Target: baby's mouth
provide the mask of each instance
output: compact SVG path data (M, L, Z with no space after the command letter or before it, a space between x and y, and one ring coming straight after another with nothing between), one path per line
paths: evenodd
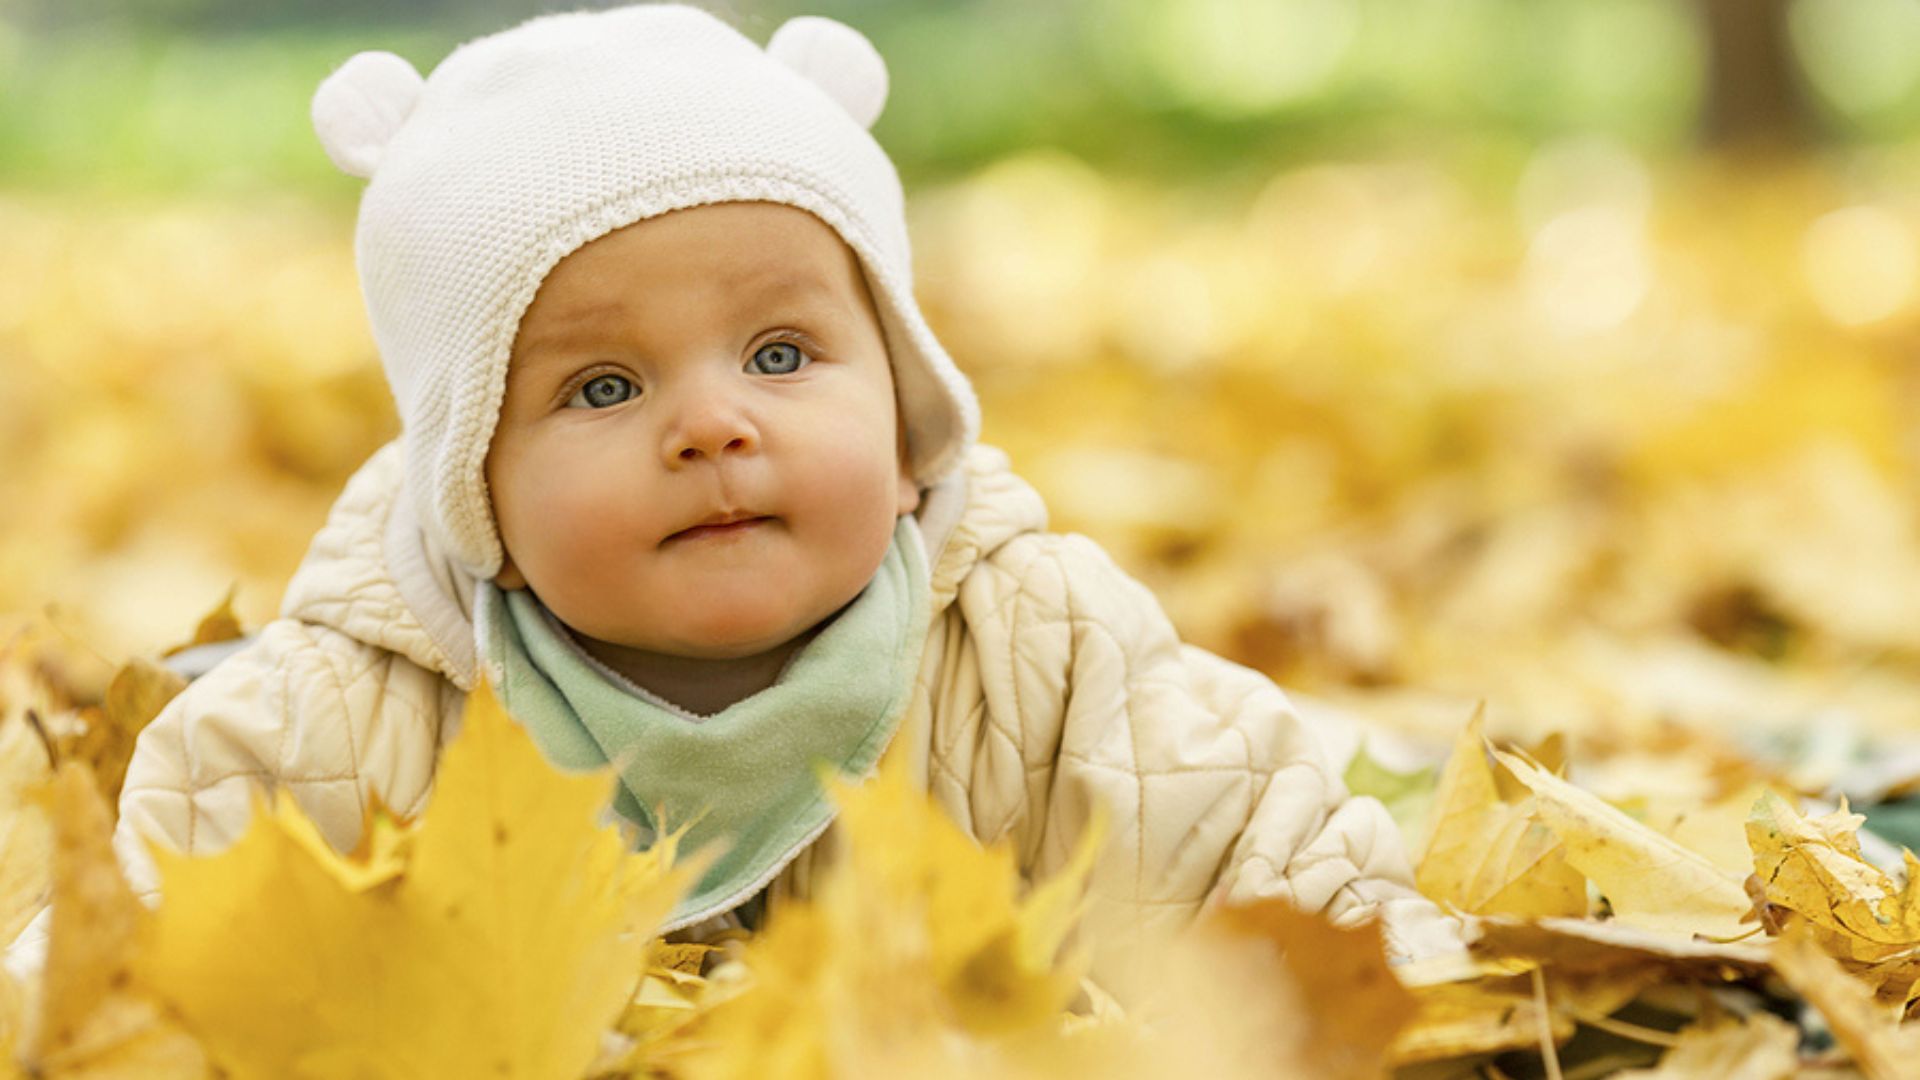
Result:
M773 517L763 516L740 519L722 524L703 525L682 530L669 536L666 541L718 539L745 534L773 521Z

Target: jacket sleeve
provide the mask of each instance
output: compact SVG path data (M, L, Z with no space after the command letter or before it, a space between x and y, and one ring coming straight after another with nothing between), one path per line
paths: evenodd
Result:
M359 837L367 794L375 790L399 813L415 813L430 787L441 680L395 654L365 645L330 629L282 618L265 626L255 642L221 662L175 697L138 737L119 800L119 817L112 843L133 892L149 905L157 902L160 882L144 837L186 854L216 852L238 839L252 817L253 793L284 785L336 850L351 850ZM43 967L50 908L42 911L7 950L6 967L22 977Z
M1028 534L994 552L989 570L963 585L960 601L973 609L972 634L992 728L1016 743L1023 783L1011 784L1011 762L993 762L990 731L982 731L971 774L975 831L984 840L1008 838L1018 845L1029 872L1043 877L1062 866L1099 805L1108 819L1106 847L1093 872L1087 922L1095 937L1183 925L1207 903L1279 897L1344 924L1381 916L1390 953L1411 958L1460 947L1459 924L1417 893L1398 829L1376 799L1350 798L1320 744L1277 685L1258 673L1182 642L1153 595L1090 540L1080 535Z

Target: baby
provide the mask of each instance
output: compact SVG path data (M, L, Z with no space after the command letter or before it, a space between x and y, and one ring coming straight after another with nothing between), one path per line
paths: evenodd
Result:
M816 780L819 761L858 777L898 755L938 803L980 842L1011 844L1029 877L1054 873L1102 806L1112 827L1091 879L1087 923L1097 944L1184 922L1208 902L1278 896L1346 922L1382 915L1392 951L1413 956L1455 946L1457 927L1416 894L1394 825L1373 799L1351 799L1280 690L1259 674L1182 643L1151 595L1085 537L1048 533L1044 504L997 450L976 443L977 402L916 308L898 175L867 129L885 102L886 68L866 38L830 19L794 18L762 49L710 14L678 5L547 16L459 48L425 79L391 53L356 55L316 92L314 122L332 160L367 180L356 247L368 312L404 430L351 480L288 589L280 618L181 694L142 735L125 783L116 846L137 892L158 889L141 834L188 852L224 847L245 829L255 785L285 785L336 848L353 847L370 797L417 815L467 694L484 678L556 764L617 766L615 808L645 843L662 828L694 822L687 846L720 840L725 851L667 927L694 936L775 916L832 857L831 809ZM1125 986L1129 949L1104 949L1095 976Z

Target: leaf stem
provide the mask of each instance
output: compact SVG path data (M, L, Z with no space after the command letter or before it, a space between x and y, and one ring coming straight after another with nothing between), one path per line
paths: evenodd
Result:
M1534 996L1538 1012L1540 1043L1543 1062L1547 1071L1548 1080L1564 1080L1553 1038L1551 1016L1542 969L1536 966L1531 970Z
M1570 1014L1580 1023L1632 1041L1672 1049L1680 1044L1680 1038L1673 1033L1609 1017L1569 1010Z

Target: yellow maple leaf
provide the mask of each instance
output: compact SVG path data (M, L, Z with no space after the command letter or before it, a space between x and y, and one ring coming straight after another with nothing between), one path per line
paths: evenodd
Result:
M111 847L112 818L89 772L71 761L60 766L53 785L55 835L53 900L47 955L35 1017L26 1035L20 1061L31 1075L49 1077L79 1076L131 1080L204 1077L209 1071L203 1051L136 969L150 929L148 914L127 885Z
M1847 959L1871 964L1899 960L1920 945L1920 865L1908 851L1906 883L1904 887L1862 857L1857 834L1865 819L1842 806L1837 812L1810 819L1771 791L1755 803L1747 822L1748 838L1753 851L1756 875L1768 904L1794 912L1813 925L1816 937L1832 952ZM1911 964L1894 964L1887 974L1911 968Z
M862 904L889 904L912 920L924 919L929 971L969 1030L985 1033L1016 1029L1057 1013L1076 989L1087 959L1078 953L1061 962L1060 947L1080 916L1085 882L1105 830L1098 820L1081 838L1067 865L1020 900L1020 879L1011 849L1003 844L983 848L911 786L902 759L894 759L872 782L859 786L837 778L828 781L850 846L843 881L858 882Z
M1495 750L1494 757L1535 794L1545 821L1567 846L1567 860L1597 886L1610 902L1617 920L1656 931L1730 938L1743 933L1742 920L1752 905L1740 883L1714 867L1705 857L1650 829L1595 796L1513 754Z
M700 958L685 950L706 950L706 946L656 943L651 963L588 1075L651 1077L659 1075L678 1075L684 1070L680 1061L699 1040L692 1033L712 1009L744 988L744 984L723 980L713 981L678 966L685 962L700 963Z
M117 670L109 683L102 706L83 710L84 730L61 746L63 759L70 758L89 765L109 802L117 801L138 735L187 684L185 679L164 666L136 657Z
M232 607L239 587L237 582L232 585L220 604L200 619L190 640L163 650L162 656L171 656L199 646L227 641L243 636L244 630Z
M873 1075L1007 1072L1022 1060L1011 1037L1056 1032L1064 1009L1079 987L1086 954L1063 943L1074 924L1101 830L1089 829L1066 868L1021 899L1013 853L1003 846L981 848L909 782L902 759L894 759L863 786L835 780L827 786L838 804L841 857L809 901L781 906L742 955L752 986L715 1009L699 1033L701 1048L687 1057L685 1072L691 1077Z
M157 848L163 896L146 973L206 1037L209 1052L236 1076L365 1075L552 1077L580 1075L641 976L650 930L665 918L697 867L670 868L671 840L639 855L629 853L616 830L596 823L613 785L610 769L567 775L554 769L484 685L469 696L460 732L441 756L432 800L405 840L363 839L367 862L336 856L282 788L271 808L259 805L247 833L222 854L195 859ZM369 814L370 834L383 816Z
M1458 737L1438 784L1429 834L1417 864L1416 883L1424 895L1469 913L1545 916L1586 914L1588 905L1584 877L1567 862L1562 840L1544 825L1532 798L1505 799L1483 735L1483 710L1478 710Z
M47 902L51 884L51 861L54 848L54 826L40 793L51 775L46 744L21 717L0 718L0 941L11 942Z
M116 803L137 736L186 684L185 680L165 667L138 656L119 667L103 670L100 684L81 687L69 683L71 656L39 646L31 639L17 638L0 647L0 726L24 725L43 743L52 764L73 760L88 766L111 807ZM104 657L92 659L105 666Z
M1746 834L1746 822L1753 806L1767 792L1780 790L1764 783L1752 783L1721 798L1686 808L1659 829L1683 846L1700 854L1725 874L1743 878L1753 871L1753 856Z
M1870 1080L1903 1080L1913 1075L1912 1064L1920 1055L1920 1029L1899 1026L1899 1012L1876 1001L1869 987L1849 975L1803 928L1795 927L1773 943L1773 965L1779 976L1825 1016L1836 1038Z

